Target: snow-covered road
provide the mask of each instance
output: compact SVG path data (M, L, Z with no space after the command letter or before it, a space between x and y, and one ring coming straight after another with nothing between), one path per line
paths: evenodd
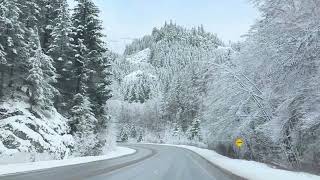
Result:
M128 147L136 150L136 153L112 159L103 159L95 161L89 161L78 163L66 163L59 166L47 167L47 169L36 169L26 172L18 172L3 176L0 175L0 180L57 180L78 180L82 179L95 180L231 180L245 179L260 180L281 180L285 179L296 180L320 180L319 176L308 174L274 169L264 164L251 161L239 160L231 159L220 155L210 150L198 148L190 146L168 145L143 144L137 145L128 145ZM53 163L48 161L48 166Z
M134 154L118 158L85 163L65 166L28 172L12 174L8 176L0 176L0 180L57 180L55 179L64 180L86 179L93 180L169 180L193 180L197 179L206 180L220 180L239 179L239 178L217 168L207 161L198 155L186 149L176 147L152 145L132 145L131 147L138 151Z

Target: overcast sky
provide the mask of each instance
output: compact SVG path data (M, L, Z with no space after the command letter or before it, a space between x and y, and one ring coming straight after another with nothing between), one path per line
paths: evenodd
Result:
M123 52L126 43L130 43L130 39L134 38L138 38L151 33L153 27L161 27L165 21L169 21L172 20L178 24L187 27L197 26L203 24L206 30L215 33L226 42L230 40L235 41L241 40L240 36L246 33L258 17L258 11L246 0L93 0L99 7L101 11L101 19L103 23L109 46L111 49L119 53ZM72 0L69 0L73 5Z

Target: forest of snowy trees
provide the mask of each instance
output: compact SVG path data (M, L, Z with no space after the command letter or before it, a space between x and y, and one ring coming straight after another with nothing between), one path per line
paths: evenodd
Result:
M69 154L84 156L101 154L105 147L116 141L113 137L122 142L147 142L185 144L207 147L232 158L241 158L263 162L290 169L309 171L319 173L320 161L320 93L320 63L320 2L315 0L250 0L259 9L261 16L246 35L244 42L225 42L215 34L206 31L203 25L188 29L171 21L165 23L162 27L153 29L151 34L135 40L127 46L123 55L118 55L107 49L104 40L102 23L99 17L99 10L92 0L77 0L74 9L70 12L67 0L0 0L0 154L10 154L15 148L19 151L56 153L59 158L63 158ZM245 142L245 147L240 150L234 147L233 141L240 136Z
M204 30L203 26L187 29L172 22L166 23L160 28L154 28L151 34L136 40L127 46L123 56L118 58L112 64L114 82L112 86L114 97L108 102L112 116L119 122L118 139L122 141L170 143L189 144L208 147L230 157L249 159L272 164L292 169L300 169L317 172L320 165L320 126L318 105L319 101L319 63L320 33L319 25L320 5L318 1L280 0L253 0L254 5L260 10L261 18L246 35L246 41L239 43L225 43L215 35ZM245 139L245 147L239 151L234 147L233 142L238 137Z
M0 98L1 102L16 101L23 101L31 105L27 109L36 117L49 117L57 111L64 116L66 129L58 134L62 137L65 133L71 134L74 140L68 143L64 142L69 149L82 156L100 154L106 142L108 135L110 118L106 112L105 103L111 96L110 83L111 85L110 70L111 52L106 49L106 45L103 41L102 23L99 17L99 8L90 0L78 0L71 16L67 0L1 0L0 7ZM31 145L27 146L28 151L35 151L39 152L52 149L43 147L42 143L32 137L25 129L17 127L15 123L24 124L29 128L42 136L43 140L53 146L57 145L44 137L38 124L33 122L29 125L25 119L13 122L7 118L12 115L7 108L3 106L0 118L3 122L1 126L1 147L10 148L14 147L19 149L22 145L21 139L30 141ZM53 131L55 135L62 124L57 124L58 127L49 128L44 131ZM20 109L14 110L22 115Z

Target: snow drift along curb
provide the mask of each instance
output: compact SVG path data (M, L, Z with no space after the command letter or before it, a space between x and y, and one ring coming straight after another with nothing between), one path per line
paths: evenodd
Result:
M278 169L271 168L265 164L253 161L242 160L238 159L233 159L223 156L219 154L214 151L206 149L194 147L194 146L181 145L161 144L155 144L158 145L162 145L178 147L187 149L192 151L224 170L228 171L235 175L251 180L320 180L320 176L302 172L295 172Z
M5 175L24 172L31 171L46 169L57 167L73 165L92 162L96 161L105 160L122 156L132 154L136 152L136 150L124 147L115 147L117 148L113 151L108 152L106 155L100 156L96 156L80 157L68 159L60 160L43 161L26 163L12 164L4 165L0 165L0 177Z

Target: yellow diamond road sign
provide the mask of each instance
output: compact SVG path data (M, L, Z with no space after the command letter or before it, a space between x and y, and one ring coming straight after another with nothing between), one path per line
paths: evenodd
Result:
M237 138L235 141L235 145L239 148L241 148L241 147L244 143L244 142L241 138Z

